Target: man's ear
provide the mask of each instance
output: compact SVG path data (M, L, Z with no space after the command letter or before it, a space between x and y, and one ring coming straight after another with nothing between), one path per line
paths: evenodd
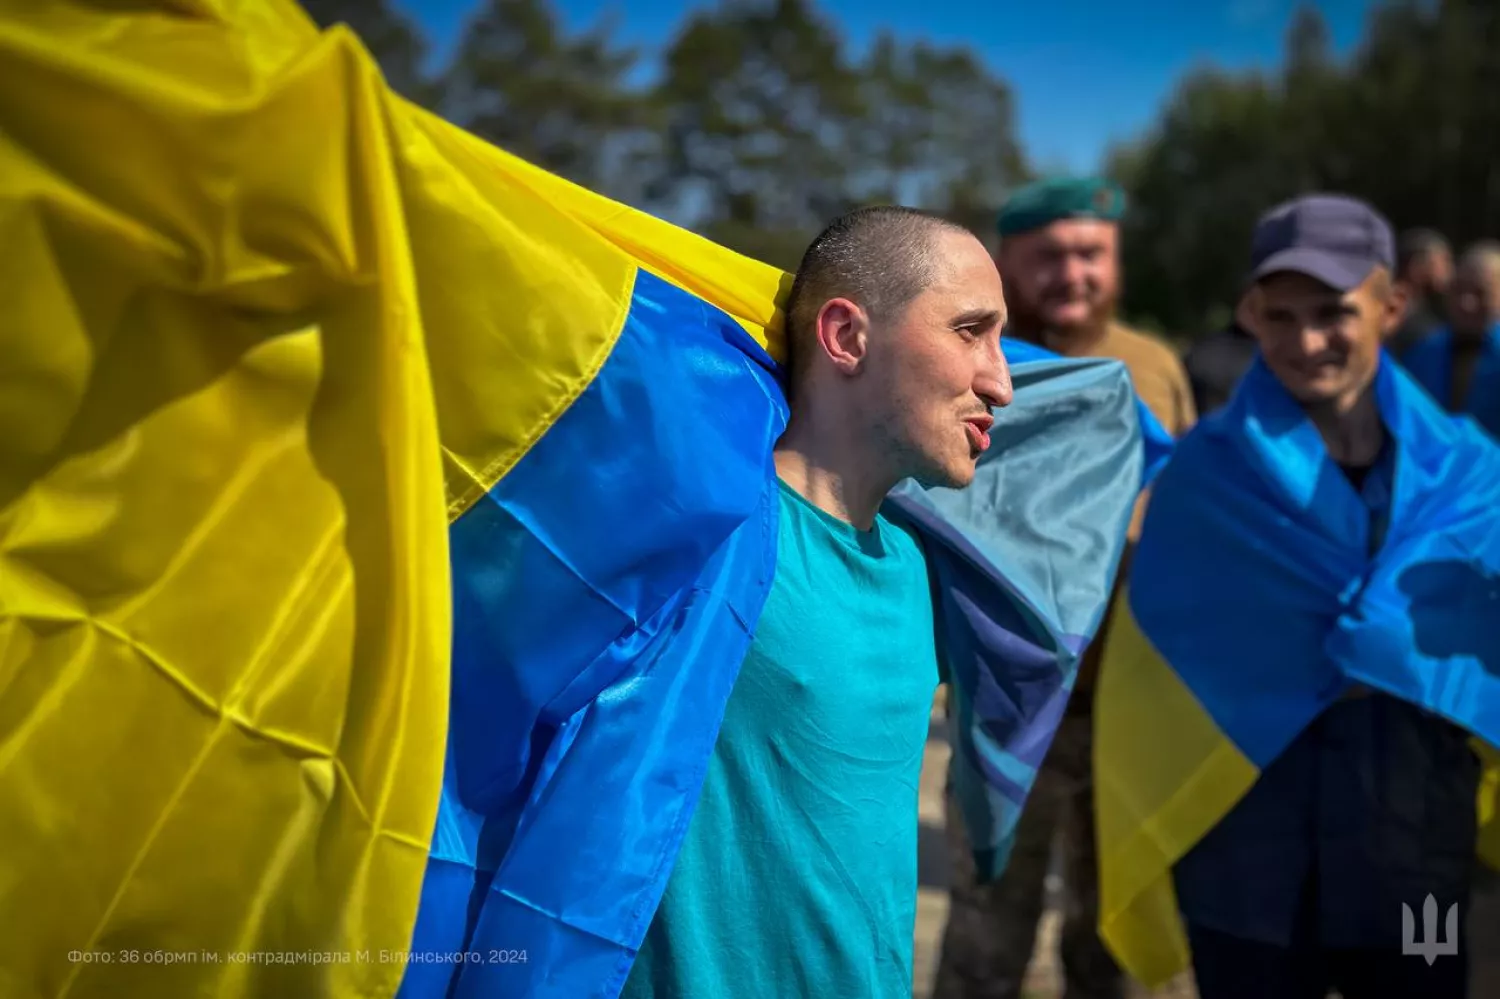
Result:
M841 373L850 376L856 375L868 355L870 324L868 315L862 307L846 298L835 298L826 302L818 312L815 328L817 342L820 352Z
M1391 337L1405 319L1412 300L1410 290L1405 281L1392 281L1381 316L1381 335L1383 340Z
M1235 322L1259 340L1264 303L1264 296L1259 284L1252 284L1242 295L1235 311Z

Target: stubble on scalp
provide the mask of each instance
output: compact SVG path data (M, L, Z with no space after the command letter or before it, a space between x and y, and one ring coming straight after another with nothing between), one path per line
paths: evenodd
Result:
M941 232L969 233L965 228L931 213L898 206L874 206L858 209L833 220L809 245L797 270L785 307L789 360L793 385L801 378L816 347L816 317L827 302L844 297L863 308L874 324L898 321L908 305L938 278L940 265L936 239Z

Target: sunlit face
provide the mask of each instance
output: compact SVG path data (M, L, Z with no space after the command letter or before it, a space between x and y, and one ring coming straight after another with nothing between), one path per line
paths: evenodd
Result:
M1381 344L1386 333L1399 319L1401 307L1387 285L1382 296L1379 275L1373 275L1352 291L1343 293L1301 273L1284 272L1270 275L1253 289L1248 307L1253 331L1266 365L1290 393L1305 405L1322 405L1355 399L1373 381L1379 365Z
M1118 232L1116 224L1092 219L1066 219L1028 233L1003 238L999 257L1014 318L1020 323L1063 332L1096 326L1113 315L1119 291Z
M978 456L989 446L990 408L1008 405L1012 398L1010 374L1000 347L1000 329L1004 325L1006 304L999 274L982 244L970 234L944 231L934 236L936 262L932 283L899 314L872 326L862 409L869 418L877 447L901 478L911 477L928 486L964 487L973 480Z
M1449 288L1449 315L1454 332L1462 336L1481 337L1500 319L1500 261L1481 259L1464 262Z

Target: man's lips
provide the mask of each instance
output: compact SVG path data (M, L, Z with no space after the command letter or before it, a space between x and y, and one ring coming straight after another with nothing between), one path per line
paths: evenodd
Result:
M989 414L967 417L965 424L972 446L979 452L983 452L990 446L991 440L988 432L994 423L993 419Z

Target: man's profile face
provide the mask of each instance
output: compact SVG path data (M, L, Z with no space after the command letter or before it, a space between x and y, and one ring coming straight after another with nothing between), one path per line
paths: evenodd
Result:
M1454 332L1460 335L1475 338L1484 336L1500 318L1500 260L1478 260L1464 262L1450 287L1449 302L1450 319Z
M1382 340L1400 312L1387 286L1382 296L1378 274L1346 294L1305 275L1292 272L1270 274L1252 290L1251 326L1265 363L1290 394L1305 405L1321 405L1354 398L1373 381L1378 368Z
M1015 319L1024 324L1059 331L1096 327L1113 315L1119 291L1118 228L1114 223L1091 219L1063 219L1035 231L1003 238L999 258Z
M881 448L893 459L902 477L911 477L928 486L964 487L972 481L978 457L987 446L991 407L1008 405L1012 397L1009 371L998 342L1007 310L999 274L982 244L970 234L943 231L933 236L935 263L931 283L898 315L892 316L872 329L865 405Z

